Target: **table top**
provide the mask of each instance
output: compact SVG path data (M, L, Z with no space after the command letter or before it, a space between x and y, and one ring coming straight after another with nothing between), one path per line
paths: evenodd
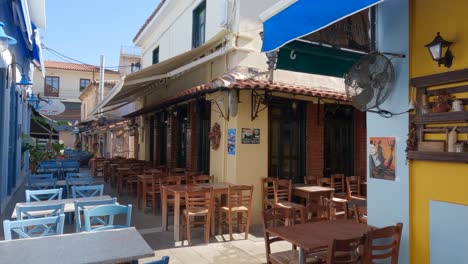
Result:
M112 197L108 195L103 195L105 196L101 196L89 197L73 199L73 198L57 200L39 201L27 202L17 203L15 207L15 208L19 206L37 206L48 205L52 204L65 203L65 207L64 211L67 212L74 212L74 202L75 200L82 201L86 201L107 200L112 199ZM39 215L44 214L44 212L39 211L31 213L33 215ZM16 212L16 208L12 213L11 218L17 218Z
M218 183L206 183L200 184L180 185L170 185L164 186L162 187L172 193L181 192L185 192L190 190L194 190L200 188L212 188L216 190L222 189L226 189L231 185L233 184L225 182L220 182Z
M332 188L319 186L303 185L293 185L293 190L296 190L308 192L325 192L334 191L334 189Z
M154 256L154 252L135 228L127 228L93 232L85 232L53 236L24 239L19 239L7 241L0 241L0 263L67 263L71 264L80 263L118 263L127 262L138 259Z
M341 220L322 221L304 224L301 224L290 226L272 227L267 229L268 232L299 247L309 251L320 249L328 246L329 242L333 239L348 239L358 237L366 233L372 228L367 225L358 223L354 220L347 220L339 219Z

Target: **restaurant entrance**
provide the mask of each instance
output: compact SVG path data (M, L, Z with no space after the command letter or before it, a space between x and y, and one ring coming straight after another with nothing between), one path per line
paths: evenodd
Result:
M290 179L294 182L302 182L304 176L305 166L305 104L299 101L281 100L275 100L269 104L269 176L284 179Z

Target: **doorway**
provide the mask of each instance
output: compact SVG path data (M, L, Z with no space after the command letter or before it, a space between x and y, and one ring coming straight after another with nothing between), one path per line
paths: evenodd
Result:
M295 183L301 182L304 176L305 170L305 103L298 101L275 99L269 105L269 176L284 179L290 179Z

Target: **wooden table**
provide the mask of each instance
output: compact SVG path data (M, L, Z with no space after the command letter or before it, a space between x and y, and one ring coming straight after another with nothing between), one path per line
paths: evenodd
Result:
M372 228L367 225L358 223L353 220L347 220L339 219L341 220L324 221L288 226L275 227L267 228L267 232L291 243L299 248L299 264L305 264L305 251L312 251L326 248L332 239L349 239L361 236L366 233Z
M112 197L108 195L103 195L105 196L99 196L82 198L72 199L53 200L45 201L39 201L29 202L17 203L12 213L11 218L17 218L16 211L16 207L21 206L37 206L48 205L52 204L65 203L65 205L64 212L67 213L71 212L75 212L74 200L83 201L109 200L113 198ZM42 215L47 212L35 211L37 212L31 212L32 215Z
M154 256L154 252L135 228L127 228L93 232L85 232L61 235L5 241L0 241L0 263L43 263L56 264L67 263L71 264L84 263L121 263Z
M334 198L333 197L334 190L333 188L318 186L313 186L301 184L294 184L293 187L293 195L296 196L301 197L306 199L308 204L311 201L318 201L320 200L320 196L328 197L330 199Z
M214 193L215 195L226 194L231 183L219 182L221 183L208 183L193 185L180 185L162 186L162 224L163 230L168 230L168 206L167 202L168 200L168 196L174 196L174 240L179 242L180 238L180 200L181 196L185 194L185 192L194 189L202 187L209 188L213 188ZM214 230L214 221L212 221L211 229Z

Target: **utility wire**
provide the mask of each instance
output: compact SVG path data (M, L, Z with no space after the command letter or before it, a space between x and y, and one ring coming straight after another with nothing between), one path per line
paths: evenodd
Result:
M44 45L45 44L42 44L42 48L45 50L46 50L52 54L68 62L73 63L77 63L93 67L100 68L100 66L95 65L86 63L82 61L72 58ZM134 65L122 65L118 66L107 66L104 68L108 69L115 68L120 68L131 67Z

